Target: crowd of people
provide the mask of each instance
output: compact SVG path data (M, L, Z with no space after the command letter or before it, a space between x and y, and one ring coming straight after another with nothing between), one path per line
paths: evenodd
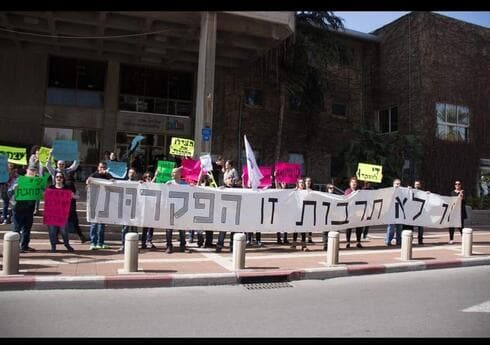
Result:
M69 232L73 230L77 233L82 244L87 241L80 227L76 210L76 202L78 195L72 175L80 163L75 160L68 168L65 161L58 160L54 168L52 164L53 157L50 153L46 167L39 163L39 146L33 146L27 169L8 162L9 177L8 181L0 184L0 188L3 205L1 224L13 224L13 230L20 233L20 249L22 253L36 250L29 246L31 229L34 215L39 214L39 201L29 200L15 200L18 176L42 176L47 171L50 176L49 189L69 189L73 194L68 220L65 226L48 226L49 239L52 253L57 251L57 244L63 244L68 251L75 251L69 242ZM188 182L182 178L182 166L172 169L171 180L166 184L188 184L226 188L246 188L232 161L219 157L213 164L213 171L201 173L197 182ZM193 243L197 237L197 247L215 248L216 252L221 252L225 245L226 232L219 230L216 245L214 241L214 232L189 229L187 238L185 230L178 230L179 252L190 252L187 243ZM395 246L401 246L401 229L417 229L418 244L423 245L424 228L420 226L414 227L401 224L387 224L384 242L386 246L392 246L395 238ZM308 245L313 243L312 232L300 232L301 239L298 244L298 232L293 233L291 243L286 232L276 232L276 243L280 245L288 245L295 250L299 245L302 251L309 251ZM92 223L89 230L90 250L107 249L111 248L105 243L105 223ZM151 171L140 172L142 168L130 165L125 179L142 183L157 183L158 170L154 175ZM311 177L299 177L295 185L277 182L273 173L273 187L279 189L314 190ZM107 169L107 163L103 160L97 165L97 170L88 177L86 183L93 179L115 180ZM458 229L461 235L466 215L464 193L461 181L456 180L451 195L462 197L461 225ZM358 177L354 176L349 179L349 186L343 193L344 197L361 189L374 189L370 183L364 182L362 187ZM155 249L153 238L154 229L146 227L141 230L141 249ZM246 232L246 247L264 247L260 232ZM361 239L367 239L369 227L356 227L355 231L357 248L362 248ZM138 227L125 225L121 228L121 245L117 251L124 252L125 236L127 232L138 232ZM174 251L172 236L174 231L167 228L165 239L166 244L165 252L169 254ZM346 248L350 248L352 229L345 229ZM327 184L326 192L338 194L342 190L331 184ZM324 251L328 249L328 231L324 231L322 237ZM449 228L449 244L454 244L454 235L456 228ZM416 180L411 188L422 191L422 181ZM394 179L393 188L401 187L401 179ZM233 250L233 232L230 232L229 249ZM113 152L106 156L110 160L118 160ZM62 243L58 238L61 233Z

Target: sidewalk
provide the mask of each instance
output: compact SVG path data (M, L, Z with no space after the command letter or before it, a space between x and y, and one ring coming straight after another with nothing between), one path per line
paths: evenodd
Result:
M248 282L264 282L306 279L325 279L342 276L365 274L399 272L438 268L458 267L490 264L490 226L473 226L473 254L471 258L464 258L461 254L461 235L456 231L454 245L448 245L448 229L426 229L424 236L424 245L415 244L418 233L414 232L413 259L407 262L400 260L400 247L388 247L384 245L384 227L374 227L370 229L369 238L362 242L363 248L355 248L355 234L352 234L352 248L345 249L345 233L340 234L340 242L339 264L333 267L326 267L326 253L321 242L321 234L313 234L315 243L308 246L309 251L302 251L299 245L296 250L287 245L279 245L275 243L275 234L265 236L264 248L246 248L246 269L234 272L232 266L232 255L229 251L229 232L225 242L225 247L221 253L216 253L214 249L197 248L196 243L188 243L191 253L175 252L169 255L164 252L163 236L157 232L154 237L157 249L139 249L139 272L128 274L121 273L124 263L124 254L116 252L121 243L113 239L106 242L112 249L92 251L88 250L88 242L82 244L77 240L70 240L76 252L68 253L62 244L57 246L58 253L50 253L50 244L46 238L32 239L30 245L37 251L20 254L20 274L13 276L0 276L0 290L88 288L132 288L236 284ZM174 242L174 249L178 250L178 243ZM3 240L0 245L3 254ZM290 242L293 234L289 234Z

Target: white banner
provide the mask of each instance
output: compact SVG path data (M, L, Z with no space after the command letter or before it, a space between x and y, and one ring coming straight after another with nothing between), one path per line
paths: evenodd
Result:
M126 181L111 181L100 179L91 179L88 186L87 201L87 220L91 222L171 229L228 231L242 232L316 232L388 224L399 224L423 226L434 228L461 227L461 201L459 197L450 197L402 187L373 190L361 190L353 193L347 197L315 191L279 189L253 191L249 189L215 188L170 184L145 183Z

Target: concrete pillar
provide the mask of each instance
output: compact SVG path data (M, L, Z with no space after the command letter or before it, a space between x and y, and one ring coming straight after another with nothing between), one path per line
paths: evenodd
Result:
M246 239L246 235L242 233L235 233L233 241L233 269L236 270L244 269L245 267L245 257Z
M111 151L115 149L115 140L117 124L117 113L119 108L120 64L118 61L109 61L107 67L104 96L104 117L102 120L102 129L99 133L99 137L101 142L101 151L99 155L101 159L104 151L107 150Z
M13 275L19 273L19 241L20 237L19 233L15 232L8 232L4 235L3 252L3 272L2 270L3 275Z
M472 254L472 248L473 236L472 232L473 232L472 228L463 228L462 233L462 255L465 257L470 257Z
M327 266L337 265L339 260L339 239L340 235L339 232L335 231L329 231L328 236L327 260Z
M404 261L408 261L412 259L412 251L413 231L411 230L403 230L402 233L401 254L401 260Z
M202 129L206 127L212 129L213 121L214 88L215 70L216 31L217 25L217 12L201 12L200 42L199 47L199 56L197 82L196 107L195 130L194 134L195 146L195 155L199 156L202 152L211 153L211 145L212 137L207 141L203 141Z
M124 260L124 272L138 272L138 233L127 233L125 236Z

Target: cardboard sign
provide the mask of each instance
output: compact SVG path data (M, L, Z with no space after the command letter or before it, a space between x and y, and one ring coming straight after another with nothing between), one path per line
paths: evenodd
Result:
M106 160L105 162L107 165L107 170L114 178L119 179L123 179L126 177L127 169L127 163L125 162L121 162Z
M271 176L272 172L272 167L266 166L259 166L260 171L264 177L260 180L259 188L270 187L272 186L272 180ZM245 186L249 185L248 184L248 170L246 166L242 166L243 185Z
M56 160L73 161L78 159L78 142L74 140L54 140L53 145L53 156Z
M72 191L64 189L57 189L49 188L45 190L44 197L45 203L44 205L43 224L57 226L61 227L65 226L68 220L72 196L73 195Z
M173 137L171 140L170 152L169 153L174 155L183 156L193 156L194 152L194 142L193 140L181 138Z
M8 182L9 177L8 164L8 156L4 154L0 154L0 183L4 183Z
M8 162L20 165L27 165L27 153L25 148L12 147L6 146L0 146L0 154L4 154L8 156Z
M158 161L156 182L159 183L165 183L170 180L172 179L171 173L176 163L172 161Z
M44 190L46 186L46 183L44 177L39 177L19 176L17 180L17 187L15 191L15 198L17 201L32 200L38 200L42 199Z
M201 164L200 160L195 160L187 158L182 160L182 177L189 183L194 182L198 182L199 175L201 170Z
M200 156L201 168L207 172L211 172L213 169L212 163L212 159L210 155L208 154Z
M50 152L51 154L52 148L42 147L41 147L39 151L39 161L42 166L46 167L48 160ZM54 168L56 166L54 162L53 163Z
M277 182L282 183L295 184L300 176L301 174L301 164L283 162L279 162L275 164L276 180Z
M380 165L375 165L363 163L359 163L358 168L356 174L358 180L370 182L381 183L382 179L382 166Z

